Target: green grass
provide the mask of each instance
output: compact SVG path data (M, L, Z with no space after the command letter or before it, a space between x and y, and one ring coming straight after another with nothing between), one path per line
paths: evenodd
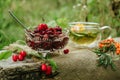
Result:
M112 17L111 11L109 7L110 7L111 0L106 0L99 2L99 0L88 0L87 3L87 8L83 8L83 5L85 0L0 0L0 48L1 50L3 46L9 45L9 44L14 42L19 39L24 40L24 31L22 27L20 27L20 25L14 21L8 13L8 10L11 9L24 24L29 27L36 26L40 23L42 23L42 17L45 18L45 22L47 22L61 18L65 18L69 21L67 22L78 21L85 21L86 16L88 19L88 21L95 22L101 23L100 24L101 26L106 25L108 25L112 27L114 32L112 33L113 37L118 36L119 36L120 32L120 30L118 30L120 25L119 20L118 22L117 18ZM78 4L79 2L81 5L82 6L77 6ZM73 6L76 6L76 8L73 8ZM118 33L115 33L116 32Z

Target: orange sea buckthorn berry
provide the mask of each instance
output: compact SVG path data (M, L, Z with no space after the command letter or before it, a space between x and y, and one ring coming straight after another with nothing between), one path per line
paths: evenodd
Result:
M99 48L102 48L104 45L100 43L99 46Z
M115 46L116 48L120 48L120 43L117 43L116 41Z
M119 55L120 53L120 48L117 48L116 50L116 54Z
M105 43L108 41L106 40L102 41Z
M115 42L113 38L112 38L108 40L112 41L110 42Z
M118 45L117 48L120 48L120 45Z
M109 41L108 39L107 43L111 43L110 39Z
M119 55L120 54L119 51L116 51L116 54Z

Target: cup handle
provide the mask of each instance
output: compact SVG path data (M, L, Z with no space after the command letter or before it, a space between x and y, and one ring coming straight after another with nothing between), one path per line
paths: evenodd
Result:
M109 35L106 39L112 38L111 37L112 28L109 26L104 26L100 28L101 31L107 29L109 29L110 33Z

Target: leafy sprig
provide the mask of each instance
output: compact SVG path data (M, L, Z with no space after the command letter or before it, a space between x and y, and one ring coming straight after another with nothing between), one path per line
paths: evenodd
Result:
M110 66L112 70L116 70L115 67L115 65L111 56L111 55L106 52L102 52L102 50L100 49L96 49L94 52L98 55L99 59L98 57L98 64L99 68L101 66L103 66L106 70L108 66Z
M12 54L12 52L7 50L0 53L0 60L9 58Z
M116 42L112 39L106 39L108 40L104 40L99 43L99 48L95 49L94 51L98 57L98 60L97 60L99 68L101 66L105 68L106 70L108 67L112 67L111 68L114 72L116 70L116 66L114 62L114 57L115 55L119 55L120 53L115 52L117 51L119 47L116 46L117 43L117 45L120 44Z

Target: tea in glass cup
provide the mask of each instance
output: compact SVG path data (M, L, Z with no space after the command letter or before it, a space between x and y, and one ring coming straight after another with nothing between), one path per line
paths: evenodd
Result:
M69 23L70 28L69 26L69 35L72 45L73 43L75 47L91 47L89 48L95 47L98 42L100 41L102 36L101 35L102 30L106 29L110 29L109 30L111 33L111 28L109 26L105 26L101 27L100 26L98 23L88 22L73 22Z

